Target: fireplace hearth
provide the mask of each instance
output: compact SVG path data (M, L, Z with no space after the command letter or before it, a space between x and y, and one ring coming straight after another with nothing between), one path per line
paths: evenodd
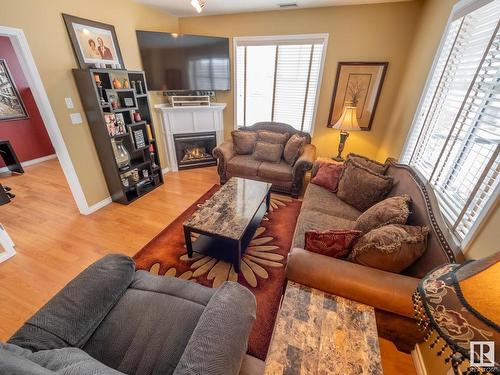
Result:
M174 141L178 167L180 169L195 168L216 165L216 160L212 155L212 151L216 146L216 136L215 132L208 132L206 133L202 133L182 134L174 135Z

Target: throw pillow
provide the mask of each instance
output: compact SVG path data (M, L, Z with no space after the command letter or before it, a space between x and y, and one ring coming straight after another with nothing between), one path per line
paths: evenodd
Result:
M349 253L355 240L357 240L362 234L362 232L355 230L330 230L324 231L310 230L305 233L305 249L309 251L336 258L345 258Z
M350 159L345 162L339 182L337 192L338 198L351 205L361 211L364 211L376 203L384 199L391 189L393 184L393 177L378 174Z
M294 165L297 159L299 158L301 149L305 143L305 138L296 133L288 140L285 146L284 151L284 158L286 162L290 165Z
M391 224L373 230L362 236L354 246L348 259L356 263L390 272L399 273L415 262L425 251L427 247L427 237L430 230L426 227Z
M375 229L388 224L406 224L408 218L410 213L409 206L411 199L407 194L402 196L397 196L388 198L378 203L371 207L359 216L355 224L355 229L362 231L364 233L368 233L370 230Z
M283 144L273 144L271 143L258 141L256 144L254 153L253 154L253 158L259 161L267 162L280 163L283 151Z
M252 154L254 150L255 145L258 136L256 132L250 131L235 130L231 132L233 141L234 149L236 153L241 155Z
M385 175L386 171L387 171L388 165L380 163L380 162L370 159L364 156L352 153L348 153L347 159L351 159L358 163L359 164L371 170L376 173L380 174Z
M343 166L342 164L333 163L325 162L321 162L318 170L315 176L311 180L310 182L317 185L325 188L330 191L334 193L336 192L340 176L342 172Z
M278 144L284 145L287 141L289 137L289 133L281 133L270 131L269 131L262 130L257 132L258 134L258 140L261 141L269 143Z

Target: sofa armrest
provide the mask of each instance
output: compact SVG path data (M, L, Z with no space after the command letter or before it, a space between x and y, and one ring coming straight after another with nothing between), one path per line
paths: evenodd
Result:
M133 279L135 268L134 261L129 257L123 255L114 254L108 255L91 265L70 282L33 316L9 339L9 343L34 351L56 349L67 347L82 347L88 340L98 326L123 295Z
M311 144L306 144L303 149L302 153L295 163L293 167L293 176L303 176L306 171L311 169L313 165L315 159L316 151L316 147Z
M403 275L387 272L342 260L318 254L302 249L294 248L289 255L286 272L289 280L293 281L371 306L379 309L410 318L414 318L412 295L418 284L419 279Z
M254 295L246 288L235 282L225 282L217 290L209 301L196 326L175 370L173 375L202 374L206 375L231 374L238 375L242 361L247 349L247 344L251 329L256 316L256 301Z
M227 162L235 155L235 153L232 141L225 141L215 148L213 149L212 153L214 157L218 160L218 172L220 177L225 179L226 177Z

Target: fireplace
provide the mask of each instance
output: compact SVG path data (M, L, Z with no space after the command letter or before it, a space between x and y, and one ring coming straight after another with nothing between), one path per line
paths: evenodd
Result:
M181 169L201 167L213 165L216 165L216 160L212 155L212 151L216 146L216 132L207 132L205 133L179 134L174 136L174 141L178 168Z

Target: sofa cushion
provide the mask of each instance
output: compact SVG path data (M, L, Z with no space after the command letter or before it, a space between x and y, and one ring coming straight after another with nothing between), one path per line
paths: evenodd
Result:
M264 179L267 179L283 181L291 181L293 174L293 168L283 160L278 163L262 162L258 169L258 176Z
M289 133L282 133L263 130L257 131L258 135L258 141L261 141L269 143L278 144L284 145L287 141L289 139L290 135Z
M171 374L177 365L192 334L205 308L216 289L207 288L198 284L172 277L158 277L144 271L138 271L129 289L101 324L85 346L84 350L106 365L128 374Z
M305 233L305 249L316 253L336 258L345 258L351 250L355 240L357 240L362 234L362 232L357 230L344 230L333 229L325 231L311 230Z
M354 221L312 210L302 208L301 212L297 220L292 247L304 248L305 241L304 240L306 232L310 230L318 230L320 231L334 229L353 229L354 225Z
M410 213L409 206L411 200L408 195L402 195L388 198L374 205L360 215L356 221L355 228L365 233L367 233L372 230L388 224L406 224L408 218Z
M343 166L339 164L330 163L326 162L327 163L321 163L317 172L310 182L313 184L320 186L334 193L335 193L337 189L340 176L342 172Z
M357 219L361 214L361 212L352 206L339 199L336 194L332 193L326 189L317 185L312 184L308 184L304 196L302 204L302 209L304 209L321 212L327 214L353 221Z
M337 195L340 199L362 211L364 211L376 203L384 199L391 189L393 184L393 178L376 173L349 158L345 163L339 182L337 191Z
M350 159L367 168L371 170L376 173L384 175L387 171L388 165L380 163L380 162L370 159L364 156L353 153L349 153L346 159Z
M295 165L294 164L300 155L301 150L306 141L305 137L301 136L297 133L289 138L284 148L283 157L286 162L291 165Z
M227 162L227 171L229 175L234 176L249 176L247 177L257 176L258 171L261 161L255 160L252 155L236 155Z
M234 130L231 133L233 141L234 149L237 154L243 155L252 154L254 150L255 144L257 140L257 133L252 131Z
M267 142L258 141L255 146L253 157L255 160L275 163L279 163L281 160L283 152L283 144L275 144Z
M427 247L427 237L430 230L426 227L401 225L391 224L372 230L361 237L354 247L349 257L350 260L356 263L386 271L398 273L404 270L416 261L425 251Z

